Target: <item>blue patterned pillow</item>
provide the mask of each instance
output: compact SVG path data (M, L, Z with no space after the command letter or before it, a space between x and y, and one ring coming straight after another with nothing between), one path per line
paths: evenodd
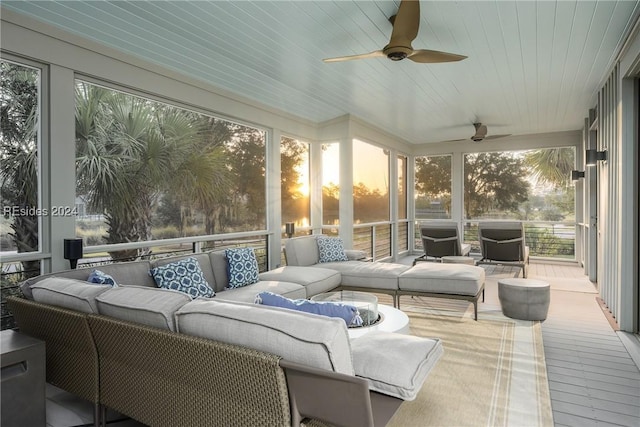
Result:
M229 288L236 288L256 283L260 280L258 276L259 270L258 265L253 248L234 248L232 249L226 249L225 253L227 260L227 269Z
M94 269L90 274L86 281L95 284L101 284L110 285L113 287L117 287L115 279L110 275L99 270Z
M206 280L198 262L194 257L184 259L151 269L150 274L154 279L158 287L166 289L176 290L187 294L193 298L202 297L210 297L215 296L215 292Z
M328 237L325 236L316 238L319 251L319 262L322 263L342 261L349 261L345 251L342 239L338 237Z

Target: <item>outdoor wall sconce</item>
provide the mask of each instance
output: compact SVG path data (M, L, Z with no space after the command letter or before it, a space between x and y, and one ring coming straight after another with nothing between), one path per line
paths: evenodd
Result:
M581 178L585 178L585 171L572 170L571 173L571 177L572 181L576 181L580 179Z
M64 239L64 258L69 260L71 269L76 269L78 260L83 257L83 240L80 238L76 238L72 239Z
M587 149L585 155L585 162L587 166L595 166L598 160L599 161L606 161L607 159L607 151L598 151L595 149Z
M295 233L295 224L292 222L287 222L285 225L285 233L288 238L291 238Z

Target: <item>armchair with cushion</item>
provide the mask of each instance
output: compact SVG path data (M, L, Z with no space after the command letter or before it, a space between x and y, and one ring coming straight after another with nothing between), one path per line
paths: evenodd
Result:
M416 261L426 261L430 257L437 259L447 256L467 256L470 251L470 245L462 243L459 235L457 223L450 221L445 222L431 222L421 226L421 237L424 250L425 253L414 261L414 266Z
M529 247L526 247L524 225L520 222L479 222L478 235L482 258L477 264L497 264L518 266L523 270L523 277L526 278L527 272L526 268L529 263Z

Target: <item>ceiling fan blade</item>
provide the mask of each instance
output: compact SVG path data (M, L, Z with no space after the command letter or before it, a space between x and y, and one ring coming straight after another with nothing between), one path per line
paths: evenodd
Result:
M377 50L379 51L375 51L368 53L355 55L339 57L323 59L324 63L339 62L352 60L359 59L364 59L378 57L386 57L382 50Z
M411 60L418 63L432 63L453 62L462 60L467 58L467 56L437 51L431 50L419 49L412 51L414 52L407 57Z
M510 134L502 134L498 135L493 135L487 136L484 138L485 140L492 139L496 139L506 137L512 135Z
M420 6L419 1L409 0L401 0L397 14L391 20L393 25L393 29L388 46L386 47L392 47L401 46L411 48L411 43L417 36L419 28L420 16Z

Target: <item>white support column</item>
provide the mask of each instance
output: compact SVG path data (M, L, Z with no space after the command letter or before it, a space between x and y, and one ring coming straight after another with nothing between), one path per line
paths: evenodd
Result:
M273 232L269 236L269 251L268 268L271 269L278 267L281 263L281 231L282 227L281 198L281 175L280 152L281 131L278 129L272 129L267 135L267 187L266 191L267 211L267 229Z
M413 155L407 157L407 199L407 210L408 228L409 242L408 249L411 254L415 249L415 224L416 220L415 215L415 156Z
M76 216L69 213L75 208L75 92L75 80L73 71L59 66L51 65L49 69L49 109L50 126L48 154L49 160L48 164L42 164L43 182L47 187L42 189L49 195L48 205L42 206L48 210L49 215L43 218L43 228L47 235L43 235L43 242L50 248L43 247L44 251L50 250L52 256L50 265L51 271L69 269L69 262L63 257L63 242L65 238L72 238L76 236L75 226Z
M464 178L464 155L458 151L453 153L452 158L452 166L451 177L452 181L451 196L451 219L457 223L459 228L459 232L461 236L464 236L464 227L463 223L464 215Z
M323 166L322 161L322 143L319 141L315 141L310 144L310 175L309 179L310 191L310 226L314 233L321 233L322 221L322 189L323 179L322 170Z
M339 153L340 151L340 188L339 211L339 234L347 248L353 247L353 219L354 215L353 192L353 141L350 135L340 140Z
M621 129L620 162L620 188L618 200L620 204L621 221L620 228L622 230L619 255L620 274L620 316L617 320L622 331L637 332L638 318L640 310L638 293L638 241L638 163L638 147L634 140L638 134L638 113L640 109L640 103L638 99L640 90L637 79L627 78L621 81L620 88L621 110L619 120Z
M389 191L390 211L389 213L392 226L391 235L391 255L393 261L397 261L399 249L398 248L398 167L398 154L396 150L389 150Z

